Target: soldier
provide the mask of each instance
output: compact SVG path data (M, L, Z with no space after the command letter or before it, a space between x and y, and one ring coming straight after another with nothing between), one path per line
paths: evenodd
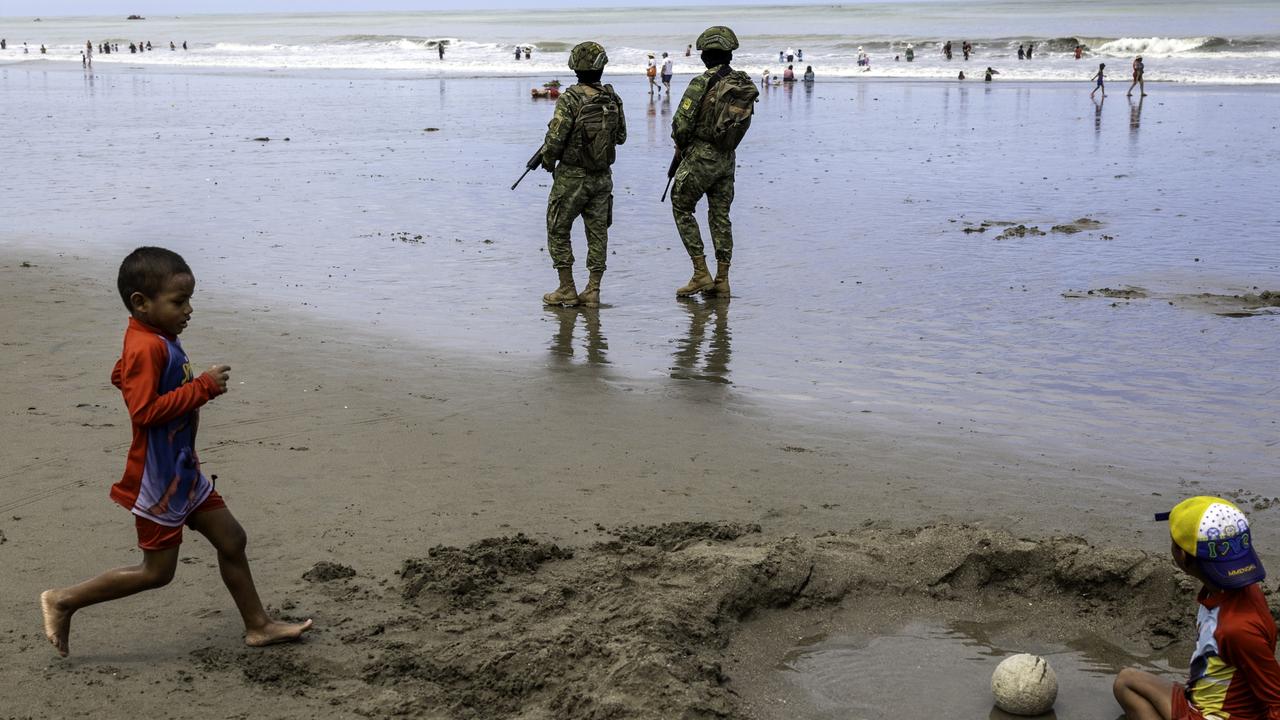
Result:
M740 46L736 35L728 27L714 26L699 35L696 45L707 71L690 81L672 121L672 135L679 160L672 189L672 211L679 234L692 260L693 274L689 282L675 291L679 298L701 293L729 297L729 271L733 248L732 230L729 214L734 195L735 149L749 126L754 103L759 93L748 74L729 67L733 51ZM704 194L708 199L708 223L717 261L717 274L713 280L707 269L704 248L694 211L697 203Z
M581 304L591 307L599 305L601 279L606 267L607 235L612 218L613 185L610 167L615 160L615 146L626 142L626 128L622 101L610 85L600 85L601 76L608 59L603 47L595 42L583 42L572 49L568 64L579 80L559 97L540 153L542 167L553 174L554 182L548 198L547 217L548 250L559 277L559 288L543 296L544 304L571 306ZM572 273L573 257L570 235L573 222L580 214L583 218L587 237L589 282L580 295L576 290Z

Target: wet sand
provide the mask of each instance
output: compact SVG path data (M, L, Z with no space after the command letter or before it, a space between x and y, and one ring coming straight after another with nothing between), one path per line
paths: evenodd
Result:
M1164 236L1179 252L1151 253L1139 240L1188 222L1086 202L1112 196L1114 187L1055 197L977 172L964 204L951 203L944 186L887 183L905 151L920 164L935 156L916 150L844 150L858 171L843 170L837 196L784 215L765 206L781 192L777 181L810 155L757 166L745 153L737 205L742 280L729 304L676 303L666 296L687 275L663 208L635 200L661 183L621 182L614 248L619 254L600 311L544 311L528 300L552 279L540 246L545 179L510 194L508 185L549 107L509 113L483 137L469 137L440 119L452 96L505 82L359 85L355 80L114 75L91 86L76 76L21 74L26 101L59 107L51 127L21 134L24 151L44 161L4 175L9 225L0 230L0 356L14 392L1 397L0 557L11 571L0 593L5 712L47 718L92 712L97 717L174 714L174 697L191 716L345 717L403 710L424 717L483 717L487 706L521 717L589 717L603 707L660 707L663 712L755 717L740 683L750 678L725 652L740 619L775 605L807 612L908 599L900 617L967 617L990 611L1029 622L1040 615L1021 599L1060 610L1073 626L1098 632L1133 624L1125 638L1136 650L1185 635L1189 596L1173 594L1153 511L1204 490L1237 496L1257 523L1261 548L1280 541L1268 492L1277 449L1268 389L1275 367L1260 362L1275 315L1239 319L1179 306L1180 296L1261 294L1273 273L1257 208L1222 219L1201 204L1202 222L1228 226L1230 244L1189 233ZM201 429L202 458L250 535L250 554L265 600L291 616L316 616L318 628L302 646L249 653L239 645L239 623L198 538L186 544L178 578L165 590L87 610L75 618L69 660L58 660L40 635L35 597L71 581L137 558L129 517L105 498L129 439L118 393L106 382L120 344L123 313L111 283L120 253L145 241L175 246L197 268L196 314L182 341L197 365L233 365L232 392L208 406ZM803 95L766 107L756 137L771 148L773 122L811 118L798 132L829 142L832 113L804 114ZM117 117L119 103L158 98L185 108L248 96L218 123L153 106L137 128ZM1050 227L1090 216L1105 226L998 241L962 230L986 220ZM618 170L638 176L660 157L665 118L633 118L633 142L641 149ZM1121 567L1059 571L1050 556L1088 554L1054 535L1086 537ZM900 109L952 89L887 84L845 89L894 99ZM903 542L908 564L887 583L866 544ZM625 532L676 521L758 524L761 532L737 534L699 526ZM85 101L102 113L87 140L72 102ZM1145 287L1148 298L1092 298L1087 289ZM1004 562L1017 587L982 581L981 566ZM1013 88L994 102L1016 104L1060 92ZM846 263L859 277L798 284ZM1210 101L1213 93L1176 94L1187 109ZM420 144L423 127L440 126L440 147ZM1102 600L1080 601L1081 584L1100 583ZM335 83L352 82L356 100L335 101ZM4 93L18 93L16 71L0 70ZM302 578L323 561L355 569L354 577L330 568ZM388 140L387 118L403 126L400 144ZM788 192L806 193L805 179L787 175ZM1012 537L1043 543L1022 553Z

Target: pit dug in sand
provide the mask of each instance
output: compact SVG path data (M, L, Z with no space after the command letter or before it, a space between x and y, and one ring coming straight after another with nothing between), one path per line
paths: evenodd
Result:
M276 650L289 665L279 673L235 672L263 655L241 649L195 654L197 668L220 680L300 693L332 710L332 717L513 718L525 720L746 719L769 717L755 693L804 636L845 634L872 639L904 627L951 627L965 619L1004 623L992 647L1036 650L1070 646L1075 637L1102 636L1127 653L1172 652L1183 663L1192 634L1193 585L1162 556L1135 550L1095 547L1078 538L1019 539L1002 532L954 524L904 530L866 529L811 537L765 537L756 525L699 522L615 529L611 540L570 549L521 535L481 540L464 547L427 547L405 561L397 579L358 574L321 583L306 583L305 605L324 623L307 643ZM886 675L920 666L947 644L936 638L917 648L902 645L885 666ZM857 701L880 709L864 717L930 717L899 711L883 686L861 683ZM967 696L928 687L912 688L913 700L925 703L978 702L991 671L985 677ZM1109 695L1109 682L1099 680L1098 694Z
M845 634L803 638L766 677L741 692L759 720L846 720L853 718L947 718L953 720L1001 720L1017 718L994 707L990 687L991 674L1002 659L1022 651L1046 657L1057 675L1059 691L1052 711L1037 717L1061 720L1093 720L1115 718L1120 712L1110 693L1111 681L1121 668L1134 665L1172 680L1179 679L1164 660L1132 656L1106 639L1090 634L1062 643L1040 641L1007 629L1008 623L957 622L949 623L914 622L881 635ZM742 646L753 629L746 627Z

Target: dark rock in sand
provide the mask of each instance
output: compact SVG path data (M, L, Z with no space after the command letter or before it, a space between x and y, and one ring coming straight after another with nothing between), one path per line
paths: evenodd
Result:
M325 561L316 563L311 569L304 573L302 578L310 582L325 582L352 577L357 574L354 569L346 565Z
M1019 238L1027 236L1043 236L1047 234L1036 226L1027 226L1019 224L1008 228L994 239L1001 240L1017 237Z
M270 141L270 137L257 137L252 139L253 141L258 142L266 142Z

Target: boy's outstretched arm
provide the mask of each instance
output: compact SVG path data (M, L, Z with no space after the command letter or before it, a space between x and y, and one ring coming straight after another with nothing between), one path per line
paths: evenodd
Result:
M121 389L132 420L135 424L147 426L169 421L188 413L226 391L226 383L230 368L226 366L214 366L191 382L163 395L157 393L161 370L167 362L167 352L163 346L150 345L142 348L128 348L113 370L112 383Z

